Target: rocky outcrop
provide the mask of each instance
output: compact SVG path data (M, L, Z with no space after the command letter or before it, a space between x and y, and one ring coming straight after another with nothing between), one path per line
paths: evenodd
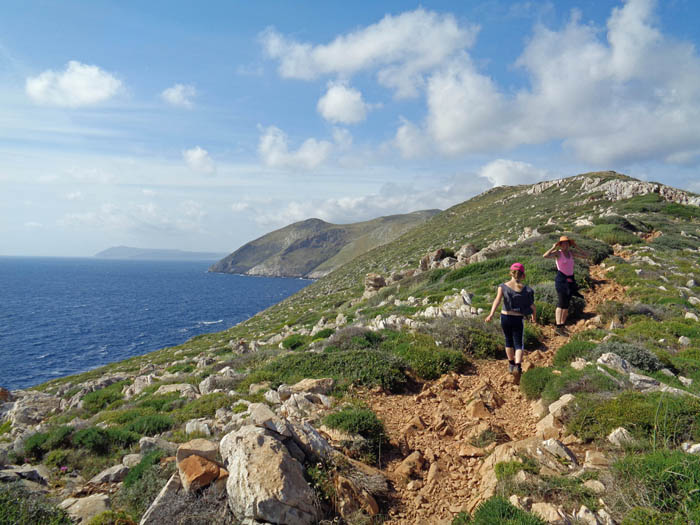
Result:
M315 494L304 479L302 464L292 457L287 448L264 429L253 426L246 426L222 438L220 448L230 473L226 484L229 505L234 515L241 520L254 520L287 525L305 525L315 523L321 518L320 510Z
M105 494L95 494L82 498L69 498L60 502L59 507L67 512L75 523L80 524L87 524L95 516L110 509L110 504L109 496Z
M18 394L18 398L14 403L13 408L9 411L8 416L13 426L25 426L38 424L61 407L61 399L41 392L29 391L23 391Z

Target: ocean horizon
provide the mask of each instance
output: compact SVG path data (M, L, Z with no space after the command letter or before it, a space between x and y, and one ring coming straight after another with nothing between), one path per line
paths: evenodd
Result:
M11 389L28 388L52 379L90 370L110 363L182 343L197 335L225 330L247 319L308 285L312 281L295 278L277 278L215 273L207 271L212 261L181 261L102 259L83 257L42 257L0 256L0 386Z

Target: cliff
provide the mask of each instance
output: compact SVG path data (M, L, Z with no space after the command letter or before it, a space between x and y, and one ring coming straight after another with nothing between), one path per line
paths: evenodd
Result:
M310 219L292 224L274 231L248 243L210 267L210 271L215 272L268 276L321 278L359 255L393 240L412 228L424 222L439 212L439 210L425 210L406 214L387 216L363 222L341 225L328 223L319 219Z

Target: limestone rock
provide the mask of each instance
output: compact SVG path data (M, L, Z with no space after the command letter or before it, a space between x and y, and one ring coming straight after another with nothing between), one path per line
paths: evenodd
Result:
M137 395L142 393L146 387L152 384L158 380L154 374L149 374L136 377L131 385L125 386L122 392L124 396L127 400Z
M695 443L695 444L688 442L684 442L686 443L682 443L681 448L684 452L691 454L695 454L700 455L700 443Z
M218 453L218 443L205 439L194 439L182 444L177 448L176 459L179 462L192 455L196 455L207 459L213 462L216 461Z
M187 492L206 487L219 477L219 466L215 463L201 456L195 455L191 455L178 462L178 469L182 486Z
M60 408L61 399L41 392L25 391L14 403L13 408L9 411L8 416L13 426L20 425L24 426L38 424L49 415Z
M600 525L598 520L595 514L583 504L576 514L576 518L587 525Z
M37 465L25 464L21 466L12 466L2 470L0 470L0 481L5 482L24 480L45 486L48 484L50 477L50 473L47 467L41 464Z
M419 451L414 451L399 464L394 471L397 476L406 480L410 479L415 474L422 470L424 463L424 459L422 453Z
M122 464L128 468L132 468L138 465L141 461L143 457L141 454L126 454L122 459Z
M194 434L207 436L211 436L212 432L210 426L213 422L210 420L201 418L199 419L194 419L187 422L185 428L185 432L188 436Z
M237 384L244 376L244 374L229 375L215 374L207 377L199 383L199 392L204 395L218 390L228 391L234 389Z
M126 466L122 464L118 464L104 470L90 479L89 483L97 484L106 483L116 483L124 480L130 469Z
M254 403L249 406L250 420L256 426L267 429L287 437L291 437L291 433L285 421L274 413L266 404L260 403Z
M610 461L602 452L591 450L586 451L585 459L583 467L590 469L604 469L610 467Z
M572 361L570 365L573 368L577 370L583 370L588 364L588 362L584 359L579 357Z
M554 402L549 405L549 413L553 415L556 418L562 417L563 409L576 398L571 394L563 394L558 400Z
M607 437L608 441L614 445L619 447L623 447L624 445L633 443L634 439L627 429L623 427L618 427L611 432Z
M270 384L268 383L270 382L262 382L260 383L253 383L249 385L249 394L252 395L256 394L261 391L269 389Z
M187 383L183 383L179 384L175 384L161 385L154 395L163 395L175 392L179 393L179 395L191 400L199 397L199 393L196 388L192 385Z
M489 418L491 414L486 405L483 401L479 400L472 400L466 408L466 413L468 417L475 419L480 419Z
M655 379L651 377L639 374L633 372L629 374L629 378L633 385L635 389L643 392L645 391L658 389L660 383Z
M605 493L606 488L604 484L597 480L590 479L583 483L584 487L588 488L588 489L597 494L601 494Z
M95 494L82 498L69 498L60 502L59 507L67 512L74 521L79 524L86 524L96 515L109 510L110 506L109 496L105 494Z
M280 396L278 392L274 390L268 390L264 395L264 399L268 402L275 405L280 404L281 404L282 401Z
M530 406L533 414L537 419L541 419L549 413L549 408L541 398L537 400L532 402Z
M691 339L686 336L681 336L680 338L679 336L678 342L681 346L686 347L690 345L691 343Z
M304 455L312 461L328 461L334 452L334 450L328 442L311 424L307 422L287 421L293 442L303 451Z
M142 437L139 441L139 445L140 453L144 455L154 450L161 449L170 455L174 455L177 451L178 445L167 441L161 438L147 437Z
M357 485L353 480L341 475L337 475L334 481L336 504L339 513L344 519L349 519L358 512L363 512L370 516L376 516L379 512L379 506L373 496L367 491Z
M138 525L162 525L169 522L172 516L185 509L187 505L182 496L183 488L181 482L179 473L175 472L171 477L147 510Z
M551 414L549 414L538 422L536 426L537 435L543 439L558 438L560 437L563 426L560 420Z
M577 459L573 452L559 441L551 438L542 442L542 447L549 452L564 462L574 465L578 465Z
M604 353L598 358L596 362L603 365L607 366L625 375L631 372L632 368L629 362L618 355L614 353Z
M697 315L694 313L690 312L686 312L685 316L685 319L689 319L692 320L697 321L699 320Z
M537 515L549 523L555 523L566 519L565 514L559 510L556 506L550 503L540 502L536 503L533 503L531 507L531 512Z
M289 455L288 451L281 442L269 436L265 430L255 426L246 426L224 437L221 444L222 454L226 454L229 476L226 484L230 509L239 520L250 519L290 525L304 525L316 523L321 517L315 494L305 481L301 464Z

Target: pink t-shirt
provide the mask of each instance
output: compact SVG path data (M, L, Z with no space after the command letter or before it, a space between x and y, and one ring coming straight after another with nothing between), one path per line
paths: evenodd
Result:
M570 253L568 258L564 253L560 251L557 256L556 261L556 265L558 270L564 274L571 277L574 273L574 259L573 254Z

